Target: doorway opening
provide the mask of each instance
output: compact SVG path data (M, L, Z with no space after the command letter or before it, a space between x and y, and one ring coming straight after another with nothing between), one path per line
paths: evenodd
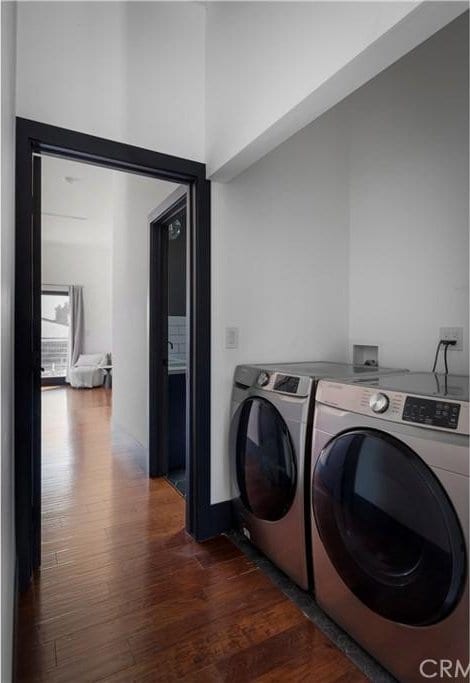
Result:
M41 155L77 161L137 176L168 181L186 188L187 260L187 360L186 389L186 530L199 541L226 530L230 521L229 505L210 503L210 194L210 185L205 179L205 168L202 164L22 119L17 119L17 161L16 307L15 416L16 526L19 588L26 588L34 572L41 565L41 405L42 359L42 298L48 278L43 279L41 269L41 238L42 232L41 199ZM161 422L162 407L168 400L165 383L153 381L168 371L168 317L164 317L151 293L160 273L150 260L149 312L154 310L153 323L160 314L159 345L149 344L147 357L135 356L126 369L135 371L146 359L149 367L148 421L149 427L149 476L158 476L153 468L150 440L163 441L165 425ZM70 311L74 310L74 303L70 298L70 287L78 283L76 282L51 282L69 293ZM63 300L53 318L55 326L64 324ZM114 355L106 360L115 376ZM58 361L54 360L54 372L59 376ZM74 350L69 346L66 352L70 358ZM131 312L122 305L123 316ZM132 336L132 325L128 324L128 334ZM131 240L126 247L132 252Z
M186 217L187 213L185 205L166 221L168 233L168 339L169 353L168 376L168 471L167 478L184 497L186 493L186 385L187 351L186 298L184 294L186 287Z
M155 309L150 311L150 345L160 349L165 361L154 369L154 386L165 386L164 398L159 417L169 428L157 430L150 437L150 449L151 467L158 476L165 476L182 496L186 497L187 471L187 418L188 320L187 273L188 269L187 226L188 207L187 196L180 187L153 212L150 228L150 258L154 266L154 276L150 282L150 297L159 303L159 314L168 320L164 333L159 325L159 316L154 315Z
M168 181L96 166L86 162L42 154L37 156L41 164L41 379L42 545L43 563L51 561L51 551L61 565L69 556L71 547L79 547L79 526L96 519L96 506L102 514L108 533L125 522L124 510L116 510L117 499L126 498L126 509L133 510L132 488L136 481L149 476L150 371L149 312L160 335L168 339L168 318L148 293L150 276L160 254L150 255L148 231L150 210L176 191L186 202L187 188ZM174 443L181 445L178 466L183 468L186 460L185 421L187 328L173 338L182 372L176 379L183 385L178 387L182 399L175 411L174 380L169 376L168 410L164 389L156 383L153 410L162 414L161 431L174 461ZM178 313L185 315L188 295L186 284L186 226L178 222L179 230L167 225L170 248L165 250L172 286L166 280L158 283L158 291L168 291L169 311L175 313L173 299L177 294ZM100 534L102 527L95 521L89 538ZM134 517L141 524L149 518L142 513ZM176 260L172 244L179 239ZM186 206L178 217L185 220ZM167 367L167 359L161 358L162 367ZM174 415L184 418L175 424Z

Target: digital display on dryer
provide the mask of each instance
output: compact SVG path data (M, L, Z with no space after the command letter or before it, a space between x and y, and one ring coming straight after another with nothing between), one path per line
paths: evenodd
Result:
M295 394L298 388L300 379L297 377L278 375L275 381L274 390Z
M460 410L460 404L408 396L405 402L402 419L405 421L433 426L450 429L457 429Z

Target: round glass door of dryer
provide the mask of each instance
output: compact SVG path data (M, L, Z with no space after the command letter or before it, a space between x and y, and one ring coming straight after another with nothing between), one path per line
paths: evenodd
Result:
M241 500L245 508L260 520L277 521L283 518L290 508L295 497L297 474L295 454L288 428L279 411L267 400L257 397L250 397L241 404L233 419L231 434L231 456L235 459L237 480Z
M374 612L390 620L413 626L423 626L437 623L446 617L458 603L466 581L466 555L465 540L457 515L445 490L431 469L407 445L385 433L365 429L346 432L332 439L322 451L314 469L312 495L315 521L324 547L337 572L352 593Z

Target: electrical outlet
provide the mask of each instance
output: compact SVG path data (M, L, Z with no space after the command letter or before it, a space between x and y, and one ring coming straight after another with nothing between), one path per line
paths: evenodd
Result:
M440 327L440 335L439 340L445 340L449 341L456 340L456 345L452 346L449 346L448 350L450 351L454 350L461 351L463 350L463 327Z
M238 348L239 340L239 329L236 327L225 327L225 349L234 349Z

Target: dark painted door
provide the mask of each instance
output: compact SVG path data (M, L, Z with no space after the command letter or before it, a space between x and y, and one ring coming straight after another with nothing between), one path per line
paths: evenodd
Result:
M171 457L169 450L175 442L170 437L170 428L176 424L171 412L179 411L176 429L184 428L180 436L185 437L186 405L180 405L186 398L186 392L179 405L170 407L169 400L171 393L169 387L169 350L173 343L170 339L169 328L169 316L186 316L186 196L182 196L162 215L150 224L150 285L149 308L150 380L149 407L153 418L149 422L149 453L150 477L167 476ZM185 444L184 461L186 457L186 444ZM181 349L173 349L177 354ZM183 377L185 384L187 375Z
M33 276L33 352L32 374L33 390L33 423L32 436L33 440L32 459L32 533L32 571L36 570L40 566L41 560L41 479L42 475L41 452L41 194L42 190L41 181L41 156L34 156L33 161Z
M149 407L153 414L149 422L149 472L151 477L158 477L166 474L168 467L168 339L167 335L168 319L168 227L157 221L150 225L150 249L149 326L149 361L150 365L149 400Z

